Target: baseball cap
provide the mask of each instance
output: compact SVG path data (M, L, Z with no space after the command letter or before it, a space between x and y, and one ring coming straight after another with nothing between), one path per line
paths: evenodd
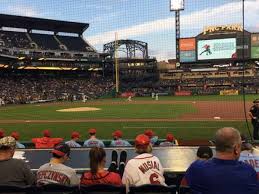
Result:
M43 132L43 136L46 137L50 137L51 136L51 132L48 130L44 130Z
M15 131L11 133L11 137L15 138L15 140L19 140L20 136L21 135L17 132Z
M94 128L90 128L88 131L89 134L96 134L96 129Z
M175 139L173 135L174 134L168 133L166 137L166 140L170 142L174 141Z
M58 156L62 157L66 155L66 153L68 157L70 154L70 147L66 144L59 144L57 145L56 145L52 151L52 153L57 155Z
M13 137L9 136L7 136L0 139L0 148L3 147L15 147L16 145L16 141Z
M122 132L119 130L117 130L113 132L112 135L114 137L116 137L121 138L122 136Z
M2 138L6 135L5 134L4 130L0 129L0 138Z
M208 159L212 157L213 155L212 149L210 147L206 146L200 146L197 151L197 156L200 158Z
M135 146L145 147L149 145L150 143L150 139L147 135L143 134L138 135L135 139Z
M154 132L150 129L147 130L143 133L150 138L154 136Z
M73 133L72 131L71 138L80 138L80 133L76 131L74 131Z

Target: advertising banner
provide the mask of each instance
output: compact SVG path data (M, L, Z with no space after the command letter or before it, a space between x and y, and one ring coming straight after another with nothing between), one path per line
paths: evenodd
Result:
M192 94L192 92L190 91L178 91L180 92L175 92L175 96L191 96Z
M180 51L192 51L196 50L196 43L195 38L183 38L181 39L180 40Z
M259 56L259 46L257 47L251 47L251 58L255 59L256 57L258 60Z
M220 95L239 95L239 91L237 90L221 90L220 93Z
M198 60L202 60L219 59L226 59L237 58L236 49L236 38L227 38L225 39L218 39L206 40L202 40L198 41L198 51L197 56L198 54Z
M196 55L195 51L180 51L180 62L195 62L196 60Z

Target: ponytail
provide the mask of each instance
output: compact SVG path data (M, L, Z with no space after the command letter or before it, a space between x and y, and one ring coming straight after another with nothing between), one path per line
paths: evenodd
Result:
M92 147L89 153L90 163L90 169L92 174L96 174L98 170L98 168L100 164L106 156L105 150L102 148L94 147L93 149Z

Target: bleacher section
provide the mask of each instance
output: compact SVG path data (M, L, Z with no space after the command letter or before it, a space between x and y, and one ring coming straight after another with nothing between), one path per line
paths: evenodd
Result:
M25 32L20 32L4 31L0 31L0 41L0 46L2 46L10 48L21 48L28 49L32 46L30 46L30 41L27 37Z
M89 51L93 51L93 49L88 45L86 43L81 37L77 37L63 36L57 36L57 37L60 41L61 42L65 45L67 46L68 50L73 51L79 51L84 52Z
M55 41L54 35L42 34L32 34L34 33L30 34L30 36L34 42L38 45L38 49L45 50L60 50L60 46L56 40Z

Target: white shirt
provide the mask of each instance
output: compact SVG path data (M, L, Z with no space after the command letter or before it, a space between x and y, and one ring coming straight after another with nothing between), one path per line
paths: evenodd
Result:
M143 153L145 154L141 154L130 160L128 162L126 165L122 180L122 183L126 185L127 191L130 185L131 186L138 186L146 184L157 184L166 185L165 180L163 175L164 171L162 166L158 158L157 157L152 155L153 154Z

